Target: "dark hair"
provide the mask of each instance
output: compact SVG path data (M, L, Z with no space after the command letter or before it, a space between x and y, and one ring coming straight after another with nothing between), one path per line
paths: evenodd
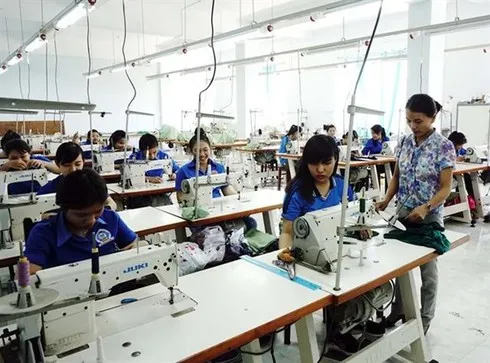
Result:
M431 118L436 116L442 109L442 105L436 101L430 96L426 94L416 94L412 96L408 100L405 108L413 112L422 113Z
M358 136L358 132L357 134L356 130L353 130L352 137L353 135L353 140L360 138ZM343 139L348 137L348 133L349 132L345 133L342 137Z
M336 174L339 158L339 149L334 138L326 135L315 135L308 140L304 148L302 157L300 161L298 171L295 177L286 187L286 193L291 195L297 187L299 190L300 196L311 203L313 199L312 193L315 188L314 180L308 168L308 164L315 164L323 162L329 162L332 158L336 159L332 176ZM284 203L286 209L286 203Z
M301 133L302 132L302 128L301 126L293 125L292 125L289 130L287 134L287 136L289 136L295 134L297 132Z
M115 130L111 135L109 139L109 146L110 148L114 148L117 142L119 142L121 139L126 138L126 134L125 131L121 130Z
M21 139L21 137L19 133L12 131L14 130L9 129L1 139L0 141L0 145L3 151L4 149L5 151L5 145L10 141L16 139Z
M371 127L371 131L377 134L381 134L383 140L387 137L385 129L381 126L381 125L377 124Z
M56 196L56 204L60 206L63 210L72 209L82 209L87 208L96 204L104 204L108 196L107 187L105 182L99 174L92 169L85 169L74 171L63 178L58 186Z
M79 155L83 155L83 151L79 145L73 142L66 142L61 144L58 148L56 152L55 159L56 164L61 165L59 164L70 163L77 159Z
M325 126L327 127L323 129L328 132L330 130L328 129L335 128L336 130L336 126L333 124L329 124Z
M200 129L196 128L194 134L194 136L190 139L189 144L190 149L192 153L192 151L197 142L197 133L199 129L200 131L200 142L204 142L211 146L211 143L207 136L205 131L201 128Z
M87 133L87 139L90 140L92 136L93 133L96 133L100 135L100 132L98 130L94 129L90 130Z
M460 132L454 131L449 135L448 139L452 142L454 146L459 145L463 145L467 143L467 140L464 134Z
M8 142L7 142L5 146L4 151L8 157L10 153L14 151L17 151L22 154L31 152L31 147L24 140L20 139L14 139Z
M139 150L144 152L148 149L152 149L153 148L158 147L158 141L156 137L152 134L147 133L143 135L142 135L139 140Z

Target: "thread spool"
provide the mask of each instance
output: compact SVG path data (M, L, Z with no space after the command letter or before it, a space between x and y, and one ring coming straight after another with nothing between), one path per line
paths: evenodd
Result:
M21 287L26 287L30 285L30 266L29 262L27 258L23 256L23 257L19 258L19 259L17 267L18 281L18 285Z

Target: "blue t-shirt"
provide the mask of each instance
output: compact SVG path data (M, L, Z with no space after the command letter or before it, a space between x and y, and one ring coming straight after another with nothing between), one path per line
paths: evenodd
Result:
M35 154L36 155L31 155L31 159L33 160L37 160L46 162L51 163L51 160L43 155Z
M290 193L287 193L284 201L282 217L288 221L293 221L297 218L302 216L309 212L311 212L330 207L336 206L342 203L342 199L344 180L341 176L335 175L332 179L331 188L329 194L325 197L319 196L312 190L313 201L311 202L306 200L301 196L299 187L301 182L299 180L292 185ZM349 201L353 201L355 198L354 192L350 186L348 192L348 197Z
M91 258L92 240L92 232L95 232L95 236L99 249L99 255L106 255L117 251L131 244L137 237L136 233L129 229L116 212L105 208L102 215L97 221L93 228L87 233L86 237L75 236L70 232L65 223L63 212L46 220L42 221L35 225L30 233L26 243L25 251L25 255L31 263L38 265L45 269L48 268L81 261Z
M283 138L282 136L281 143L279 149L279 153L288 153L288 144L290 144L290 141L288 136L286 134ZM287 159L281 158L280 157L280 162L281 166L283 166L287 165Z
M176 174L175 187L176 191L181 191L181 187L182 181L196 176L195 169L196 168L195 159L179 168ZM218 174L222 174L226 172L225 167L221 164L216 162L211 159L207 162L211 165L211 169L212 173ZM222 187L217 187L213 189L213 198L217 198L221 197L220 191ZM203 176L207 175L207 171L203 172L202 170L199 170L199 176Z
M458 156L465 156L467 154L467 150L464 148L460 148L462 149L459 149L458 153L457 151Z
M64 176L60 175L54 179L50 181L39 189L37 193L37 195L41 195L48 194L56 193L57 189L58 186L63 178L63 177Z
M149 170L144 174L148 177L162 177L163 175L164 170L162 169L152 169L154 170ZM146 158L143 152L141 150L130 155L129 159L132 160L145 160ZM156 155L156 160L160 160L171 159L169 155L161 150L158 150L157 154ZM176 173L179 168L177 164L172 159L172 173Z
M362 152L363 155L367 155L380 154L382 150L382 146L383 142L389 141L389 137L386 137L381 140L379 140L369 139L363 149Z

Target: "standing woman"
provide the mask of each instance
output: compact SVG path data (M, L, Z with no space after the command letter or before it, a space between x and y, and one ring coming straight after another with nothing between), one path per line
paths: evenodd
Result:
M400 217L412 223L428 224L435 222L443 226L443 204L451 192L452 172L455 164L456 154L452 143L435 130L433 123L442 106L428 95L424 94L416 94L409 99L406 105L406 120L413 134L404 137L400 140L397 152L397 160L394 173L384 200L376 205L378 210L385 210L392 198L397 194L397 200L404 203L400 211ZM420 266L422 279L421 296L421 313L424 330L426 334L435 313L438 279L437 259ZM397 295L397 301L387 322L393 324L402 318L402 304L401 297Z
M293 147L293 142L299 139L302 132L302 126L292 125L289 130L287 134L282 138L281 143L279 149L279 153L283 153L290 154ZM288 161L284 158L280 158L280 166L286 168L286 179L288 184L291 179L291 175L289 169Z
M362 151L362 154L365 155L380 154L382 150L382 143L390 140L386 135L385 129L381 125L377 124L373 126L372 125L371 130L372 138L368 140Z

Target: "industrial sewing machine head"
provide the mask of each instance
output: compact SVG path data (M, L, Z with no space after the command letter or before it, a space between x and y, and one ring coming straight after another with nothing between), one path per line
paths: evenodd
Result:
M163 170L162 179L167 180L173 174L172 167L172 159L163 159L161 160L130 160L121 165L121 179L119 184L126 189L133 187L142 186L146 184L146 172L153 170Z
M389 141L386 141L382 143L382 149L381 154L387 156L394 156L394 147L393 142Z
M94 168L97 172L102 173L110 173L115 171L115 162L124 159L124 152L114 152L108 151L106 152L94 151L93 155L94 159ZM125 154L129 157L130 153L129 152Z
M178 282L178 259L176 243L152 245L99 257L95 242L92 251L92 259L39 271L32 279L35 283L31 288L29 281L29 267L19 263L25 276L19 276L19 286L28 288L20 294L11 294L0 298L0 319L5 325L16 319L19 327L19 344L23 353L25 362L45 361L41 357L55 355L77 349L96 340L97 335L103 335L109 329L114 333L115 328L122 330L131 328L138 324L145 324L156 318L183 312L197 304L179 290L173 291ZM120 283L155 275L161 284L169 289L152 293L127 306L120 298L106 299L110 290ZM28 302L22 305L11 303L18 300ZM41 345L40 336L44 337L44 351Z
M20 204L28 202L35 202L35 184L42 186L48 183L48 177L47 170L43 168L40 169L35 169L15 171L0 172L0 204L5 205L16 204ZM31 193L22 195L10 196L8 192L9 186L10 184L29 182L32 184Z
M474 163L482 163L487 162L488 158L488 146L486 145L482 145L484 146L468 147L467 149L465 157L465 162Z
M187 207L194 206L197 197L198 206L203 207L212 207L213 189L219 187L228 185L229 181L229 176L226 174L211 174L208 169L208 175L204 176L190 178L182 181L181 190L183 195L182 206Z

